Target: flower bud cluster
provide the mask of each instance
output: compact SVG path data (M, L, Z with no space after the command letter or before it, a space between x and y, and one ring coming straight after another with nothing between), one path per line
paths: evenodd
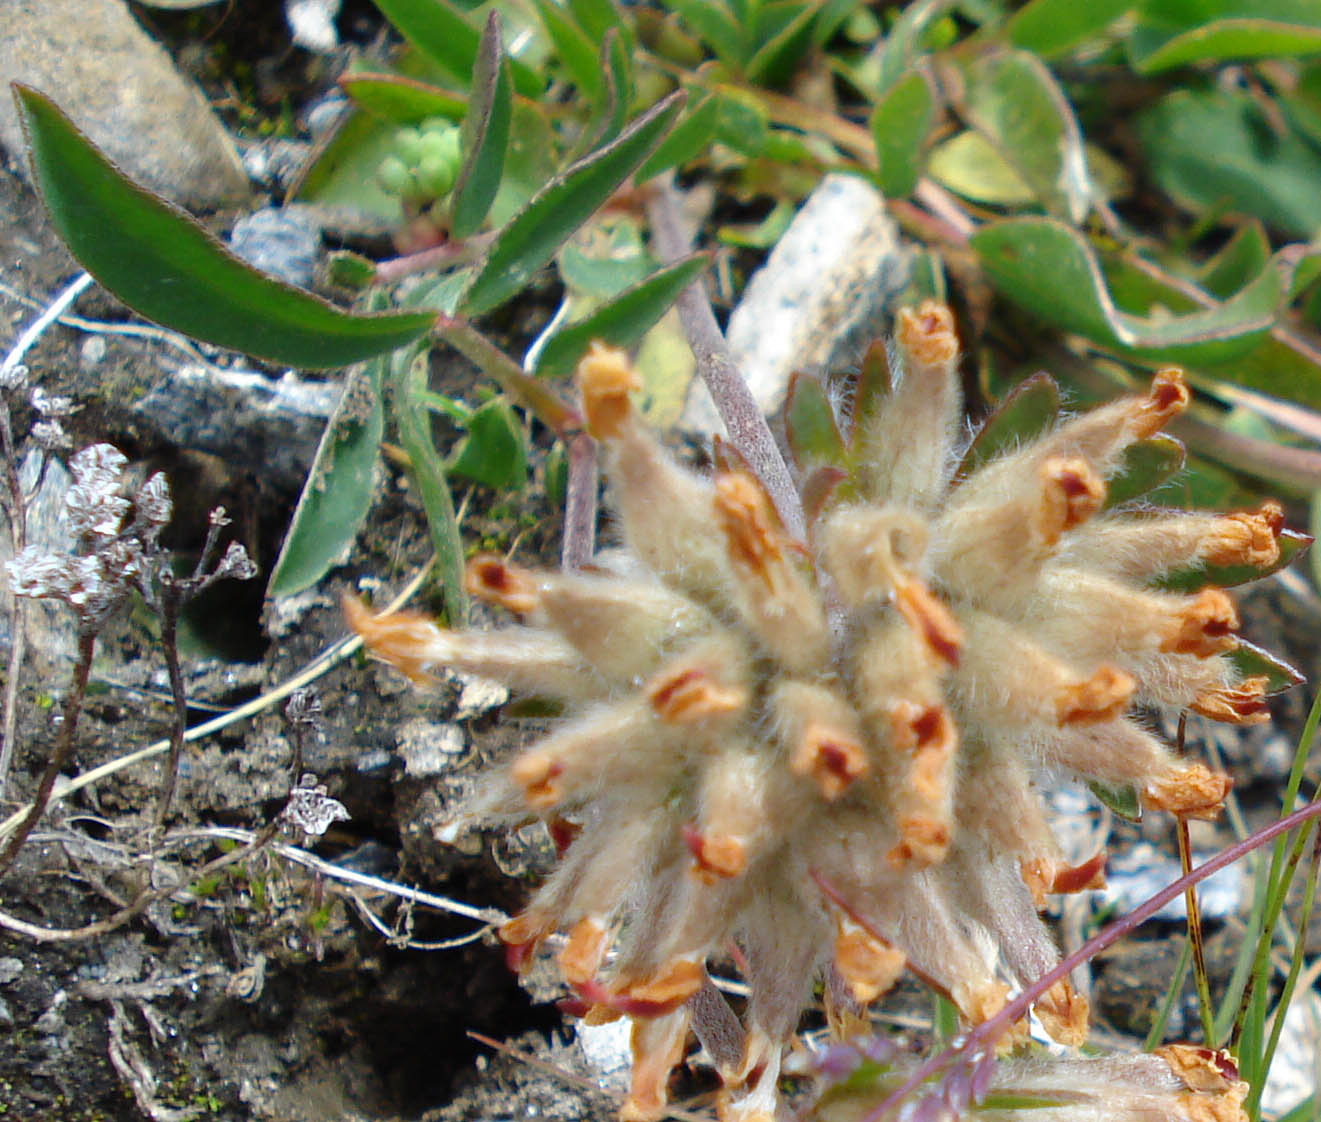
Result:
M396 133L392 150L382 161L378 170L378 179L383 189L416 207L422 207L448 195L455 183L462 161L460 130L444 118L431 118L416 128L403 128Z
M1218 811L1231 780L1171 751L1141 714L1188 709L1232 723L1264 721L1268 677L1239 670L1236 611L1219 587L1172 592L1166 577L1211 566L1268 567L1279 559L1280 507L1223 516L1107 506L1107 487L1133 446L1156 435L1190 400L1180 372L1161 370L1148 391L1080 414L987 460L960 459L962 422L957 340L950 310L932 303L900 314L895 348L902 367L890 385L861 394L839 421L847 455L805 474L806 541L786 534L761 483L727 452L710 479L684 469L663 448L630 403L638 382L624 354L597 346L577 372L587 427L603 448L622 538L639 565L627 575L530 571L490 556L470 564L469 590L515 615L519 625L489 632L449 632L418 616L373 617L354 602L345 609L373 652L421 681L445 667L499 679L518 690L561 699L572 716L519 755L495 782L473 816L544 820L562 852L558 870L501 933L514 967L554 952L577 1011L589 1022L631 1017L634 1066L624 1119L653 1119L665 1111L667 1079L694 1031L720 1068L730 1118L772 1118L782 1052L821 979L829 1022L840 1036L859 1030L867 1006L907 968L954 1003L967 1024L981 1023L1059 959L1039 912L1049 894L1100 886L1105 855L1071 866L1054 842L1037 784L1042 774L1068 774L1135 791L1147 808L1200 817ZM1062 980L1040 997L1034 1011L1055 1040L1077 1047L1087 1034L1087 1001ZM734 957L751 988L741 1025L711 985L707 962Z

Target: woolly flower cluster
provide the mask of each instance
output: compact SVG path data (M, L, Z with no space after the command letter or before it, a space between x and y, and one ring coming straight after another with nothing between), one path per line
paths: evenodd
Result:
M1215 586L1184 594L1156 587L1171 572L1225 565L1267 567L1279 559L1280 507L1229 516L1108 509L1107 488L1133 445L1155 435L1190 399L1179 371L1160 371L1148 392L1085 412L980 464L959 466L962 409L954 327L948 308L928 303L898 318L894 383L860 392L840 426L847 433L844 465L804 473L807 541L790 540L760 482L726 450L709 479L676 465L630 403L637 380L623 354L597 347L577 373L587 427L603 447L623 542L636 565L627 571L533 572L489 556L471 562L469 589L517 615L520 625L490 632L449 632L415 616L372 617L357 603L345 608L374 653L421 680L445 666L500 679L519 691L561 699L572 716L511 762L477 812L511 820L541 815L562 853L557 872L500 932L515 966L552 952L585 1020L632 1017L633 1074L624 1119L653 1119L665 1110L667 1080L694 1032L725 1081L727 1117L773 1116L781 1055L818 980L836 1033L860 1032L867 1006L906 968L951 1000L969 1024L982 1022L1059 958L1038 912L1048 894L1099 885L1104 856L1070 867L1053 841L1033 775L1064 772L1137 791L1146 807L1194 816L1217 811L1230 780L1173 754L1134 714L1136 708L1190 710L1230 723L1265 721L1266 676L1244 677L1233 660L1238 620L1229 596ZM1034 1006L1042 1025L1061 1043L1081 1044L1089 1016L1083 999L1061 981ZM711 959L734 960L751 988L746 1012L737 1018L706 974Z

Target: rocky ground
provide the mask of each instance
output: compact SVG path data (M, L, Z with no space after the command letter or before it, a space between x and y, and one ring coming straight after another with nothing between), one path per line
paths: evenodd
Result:
M528 737L531 718L514 717L488 689L458 679L422 695L388 671L349 657L309 682L322 711L315 730L289 724L277 699L187 748L165 840L150 841L163 756L111 769L55 806L0 886L0 1070L0 1117L40 1120L185 1119L342 1120L610 1117L618 1043L597 1037L586 1056L552 1005L537 1005L515 985L482 917L515 908L550 857L538 833L442 844L437 835L482 768ZM177 509L166 543L185 558L199 550L209 511L223 504L233 521L229 531L268 572L335 394L337 381L301 378L150 331L95 287L76 302L78 321L50 328L25 357L32 383L81 407L67 423L74 447L105 440L123 450L139 472L166 471ZM278 605L264 601L261 580L221 585L189 613L183 644L192 725L280 690L346 636L337 601L344 591L388 600L425 564L429 549L420 507L393 469L382 469L378 499L351 556L312 591ZM156 619L140 609L118 617L102 636L68 779L122 759L164 737L171 717ZM39 201L16 174L0 173L0 350L79 271L47 227ZM30 613L30 654L20 681L18 748L6 814L29 792L55 739L72 653L71 622L44 609ZM1143 1033L1180 948L1179 925L1167 921L1093 964L1101 1037ZM558 517L537 482L516 496L470 495L465 533L531 561L556 557ZM1269 816L1304 713L1299 691L1281 700L1273 728L1220 742L1253 822ZM1246 597L1247 633L1317 676L1318 601L1301 580L1269 583ZM311 773L350 814L317 840L282 831L276 845L201 877L198 868L273 819L284 803L296 770ZM283 43L284 25L249 6L266 45L258 48L257 85L303 112L324 89L335 62ZM213 44L170 16L144 13L184 66L205 75L212 101L222 100ZM1248 895L1237 881L1219 915L1208 917L1211 974L1226 976ZM1152 843L1137 872L1170 858L1168 822L1114 830L1112 852ZM146 887L162 889L159 901L119 926L104 922ZM1061 920L1066 942L1083 935L1095 901ZM532 300L509 330L527 335L548 313ZM24 452L33 414L18 394L13 421ZM1191 995L1175 1012L1181 1033L1197 1032ZM1206 851L1226 842L1226 829L1209 827L1196 841ZM48 471L41 495L58 507L60 480ZM434 897L465 903L477 919L447 912ZM925 1004L899 996L899 1015L925 1014ZM458 367L435 371L440 381L471 376ZM12 605L0 604L7 647ZM1321 953L1321 925L1312 926L1312 954ZM353 9L340 24L370 18Z

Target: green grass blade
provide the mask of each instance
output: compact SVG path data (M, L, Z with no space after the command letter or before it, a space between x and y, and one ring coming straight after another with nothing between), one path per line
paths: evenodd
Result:
M487 313L523 290L535 272L547 263L564 242L609 199L669 130L683 103L683 93L675 92L632 122L613 142L589 154L555 177L498 233L486 257L475 274L460 306L465 314L472 316Z
M52 224L81 264L110 291L143 316L195 338L277 362L311 369L348 365L403 346L427 332L434 318L427 314L351 315L312 295L269 278L234 256L188 215L129 180L84 137L50 99L33 89L16 84L14 89L29 144L34 178L50 213Z

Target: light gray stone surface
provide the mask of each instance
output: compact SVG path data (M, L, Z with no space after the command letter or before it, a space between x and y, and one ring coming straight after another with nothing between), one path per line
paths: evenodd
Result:
M122 169L148 187L185 206L204 210L241 203L248 193L248 181L236 151L199 90L177 72L168 54L141 29L121 0L0 0L0 140L10 164L28 176L19 117L8 84L20 80L50 96Z

